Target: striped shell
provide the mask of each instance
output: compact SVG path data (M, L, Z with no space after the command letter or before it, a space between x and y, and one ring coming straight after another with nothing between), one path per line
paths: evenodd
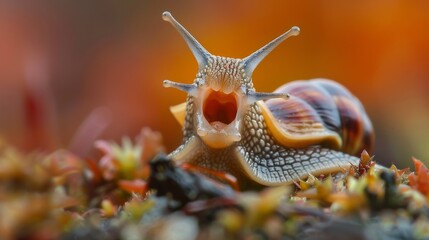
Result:
M275 138L285 146L294 147L305 147L311 145L321 145L353 155L357 156L364 150L372 153L374 142L374 134L372 125L360 101L341 85L333 81L324 79L315 79L307 81L294 81L283 85L274 91L276 92L287 93L291 96L289 100L279 99L272 99L260 104L268 126Z

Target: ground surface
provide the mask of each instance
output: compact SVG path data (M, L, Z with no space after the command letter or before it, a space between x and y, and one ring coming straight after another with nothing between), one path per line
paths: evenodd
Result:
M98 140L95 145L103 155L97 159L82 159L63 149L50 154L24 154L3 142L0 147L0 239L182 239L404 239L429 239L429 174L427 168L419 161L413 158L414 172L407 169L399 170L394 167L381 171L374 170L374 163L368 154L362 153L360 164L344 170L342 179L335 182L331 176L315 177L311 176L306 180L297 181L295 185L271 188L256 192L249 191L243 192L235 188L232 176L224 175L219 177L225 184L209 178L189 167L177 166L166 156L158 153L163 151L160 135L145 128L135 140L126 139L120 144Z

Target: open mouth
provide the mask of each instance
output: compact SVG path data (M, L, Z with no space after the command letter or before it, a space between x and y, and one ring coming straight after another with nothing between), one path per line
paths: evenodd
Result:
M202 96L202 100L199 110L199 114L197 114L197 133L207 145L213 148L223 148L227 147L241 139L241 135L239 131L241 119L240 114L241 113L240 96L236 91L230 93L226 93L222 91L216 91L211 88L205 88Z
M203 104L203 114L208 123L216 130L220 130L224 128L235 120L237 115L238 108L238 104L237 97L235 93L226 94L220 91L208 90L209 92Z

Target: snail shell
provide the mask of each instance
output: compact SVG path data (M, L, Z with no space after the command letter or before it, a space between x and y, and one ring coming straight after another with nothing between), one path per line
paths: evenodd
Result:
M265 104L261 104L262 112L272 133L278 141L289 147L303 147L314 144L318 144L353 155L358 156L364 150L372 153L374 142L374 135L372 125L360 101L341 85L331 80L323 79L316 79L307 81L296 81L283 85L274 92L287 93L291 96L289 100L279 99L271 99L266 101Z
M300 30L295 26L246 58L240 59L215 56L209 53L188 31L173 18L169 12L164 12L163 18L174 26L185 40L198 62L199 69L193 84L185 84L164 80L164 86L176 88L189 94L186 102L170 108L172 112L183 128L184 138L182 144L169 155L179 163L188 163L215 170L228 172L237 177L239 185L243 189L289 184L308 175L329 174L342 171L352 164L358 164L358 158L352 155L358 155L364 149L371 152L374 140L373 127L360 101L341 85L330 80L318 79L307 81L295 81L282 86L272 93L257 92L253 86L252 73L263 58L284 40L291 36L297 36Z

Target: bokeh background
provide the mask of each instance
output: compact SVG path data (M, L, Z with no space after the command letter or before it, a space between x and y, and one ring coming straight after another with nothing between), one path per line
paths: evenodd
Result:
M118 141L124 136L136 136L144 125L162 132L168 150L172 150L181 143L181 129L169 112L168 106L183 102L186 94L162 87L162 80L167 79L187 83L193 81L197 68L196 61L179 34L167 23L161 20L161 13L168 9L212 54L241 58L248 55L294 25L301 27L301 36L289 39L269 55L259 66L252 77L258 91L270 91L291 80L324 77L334 79L346 86L362 101L374 124L377 139L375 155L378 161L405 166L411 165L410 158L414 156L429 163L429 1L267 1L263 3L259 1L178 1L50 0L25 1L1 0L0 6L0 137L28 151L38 150L51 151L57 148L68 148L82 155L90 154L92 142L96 137Z

